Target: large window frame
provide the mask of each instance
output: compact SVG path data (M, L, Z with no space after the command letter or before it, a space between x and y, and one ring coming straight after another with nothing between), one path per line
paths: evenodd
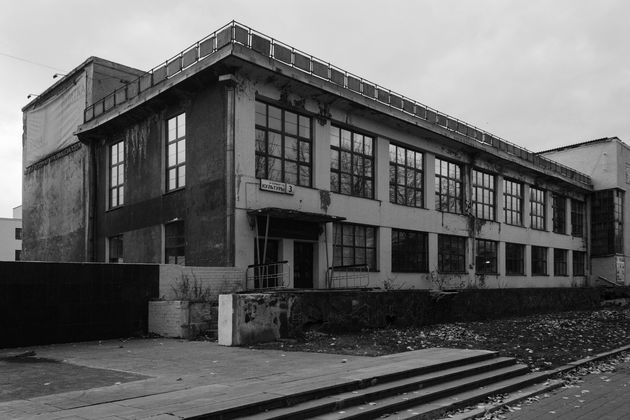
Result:
M619 189L608 189L594 192L592 199L591 230L591 255L598 256L620 254L624 254L624 236L623 232L624 218L624 191Z
M548 275L548 268L547 264L548 258L548 248L539 246L531 246L531 270L532 276L544 276Z
M255 159L255 172L257 178L292 184L307 187L312 187L312 155L313 149L312 118L305 114L256 100L255 104L256 110Z
M169 264L186 265L186 244L185 225L183 220L178 220L164 224L164 260L165 264Z
M424 207L424 186L423 153L397 144L391 143L389 147L390 201L391 203L415 207Z
M525 246L522 244L510 243L506 243L505 249L506 269L506 275L521 275L521 276L525 274Z
M518 226L523 226L523 184L519 182L508 179L504 179L503 183L504 187L503 195L504 201L504 220L506 224Z
M424 232L404 230L400 229L392 229L391 236L391 250L392 272L416 272L423 273L428 272L428 234Z
M168 192L183 188L186 186L186 113L181 113L168 119L166 123L167 136L166 149L166 191Z
M109 201L108 199L109 209L113 209L124 205L125 173L125 141L121 140L109 146Z
M330 184L331 192L370 199L374 199L374 156L375 138L357 131L332 125L330 129L330 151L331 155Z
M367 265L370 271L377 271L377 229L375 226L347 223L333 223L333 265L337 267L363 265Z
M466 246L467 238L465 237L450 235L444 235L438 234L438 273L446 273L461 274L466 273Z
M586 214L586 205L584 201L572 199L571 202L571 235L575 237L584 237Z
M567 228L566 208L567 204L567 199L566 197L556 193L553 193L552 196L553 220L553 233L566 234Z
M545 190L532 186L530 186L530 228L537 230L546 230L546 194Z
M474 216L479 219L494 221L496 218L496 175L476 169L473 169L471 174L472 182L472 208Z
M437 211L460 214L463 213L464 186L463 175L463 165L435 157L435 206Z
M568 251L565 249L554 248L554 276L568 276Z
M476 239L475 244L476 242L475 270L477 274L498 274L498 242L490 240L480 239Z
M575 251L575 249L572 253L572 260L573 276L585 276L586 272L586 253L583 251Z

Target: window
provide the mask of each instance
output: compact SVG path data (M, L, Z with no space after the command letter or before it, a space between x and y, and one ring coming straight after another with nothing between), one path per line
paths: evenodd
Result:
M623 212L624 192L616 189L597 191L593 194L592 207L592 221L591 225L592 235L592 255L596 256L616 254L622 254L624 250L623 243Z
M22 240L22 228L15 228L15 239L18 240Z
M15 261L21 261L21 250L15 250Z
M186 152L186 123L185 112L172 118L167 121L167 191L171 191L185 186Z
M573 263L572 261L573 269L573 276L585 276L585 256L586 256L585 252L577 251L573 251Z
M124 180L125 176L124 174L125 144L123 140L110 146L110 158L109 189L109 207L114 208L124 204Z
M335 223L333 226L333 266L367 265L371 271L376 269L376 228L369 226L359 225L344 223Z
M331 191L338 193L368 198L374 198L373 177L374 179L373 165L374 159L373 154L374 138L337 127L332 126L330 131L331 149Z
M487 220L495 220L495 176L491 174L476 170L472 170L472 193L473 213L476 218Z
M554 249L554 276L568 276L567 258L567 254L568 254L567 250L561 249Z
M311 118L303 115L276 107L256 100L256 169L256 178L265 179L308 187L312 186L312 143Z
M464 273L466 270L466 238L462 237L447 235L438 235L438 271L441 273Z
M476 274L495 274L498 272L497 267L497 242L488 240L476 239L476 246L477 251L476 258Z
M409 231L405 230L392 229L392 272L428 272L428 234L421 232Z
M524 245L520 244L510 243L506 243L506 275L524 275Z
M123 263L123 235L118 235L108 238L108 246L109 256L108 261L111 263Z
M545 191L541 189L536 188L532 186L530 189L530 213L531 229L544 230L546 226L545 221Z
M571 199L571 232L572 236L578 237L582 237L584 235L585 217L585 202L581 201Z
M522 226L523 198L523 185L518 182L504 179L504 203L505 223L512 225Z
M531 267L532 275L547 275L547 247L531 246Z
M390 158L389 168L390 180L390 202L403 205L418 207L423 207L423 154L419 152L396 145L390 144L389 148Z
M435 183L436 205L436 210L445 212L458 213L462 213L463 191L462 171L460 165L437 158L435 160Z
M165 263L170 264L174 264L185 265L185 230L184 221L175 221L165 225Z
M566 197L553 193L553 200L552 204L553 208L553 232L562 234L566 233Z

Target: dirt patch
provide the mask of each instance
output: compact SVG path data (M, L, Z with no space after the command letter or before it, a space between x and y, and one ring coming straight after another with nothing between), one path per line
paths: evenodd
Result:
M289 351L302 351L356 355L375 356L434 347L496 350L503 356L514 357L534 370L547 370L592 355L630 344L630 308L614 308L590 311L572 311L484 321L439 324L421 327L376 329L346 334L327 334L315 331L307 331L303 339L259 344L251 348L278 349Z

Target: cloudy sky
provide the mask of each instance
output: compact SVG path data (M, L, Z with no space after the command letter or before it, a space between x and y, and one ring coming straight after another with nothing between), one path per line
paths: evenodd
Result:
M625 0L408 0L233 1L172 0L44 1L23 0L4 3L0 17L0 217L11 217L11 208L21 203L22 108L28 101L27 94L41 92L53 83L53 73L69 71L90 56L97 56L144 70L152 68L233 19L342 68L534 151L607 136L617 136L630 144L630 2Z

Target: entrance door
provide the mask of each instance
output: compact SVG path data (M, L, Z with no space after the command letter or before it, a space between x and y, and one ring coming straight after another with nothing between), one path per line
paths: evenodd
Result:
M313 288L313 243L303 242L296 242L294 244L294 288Z

